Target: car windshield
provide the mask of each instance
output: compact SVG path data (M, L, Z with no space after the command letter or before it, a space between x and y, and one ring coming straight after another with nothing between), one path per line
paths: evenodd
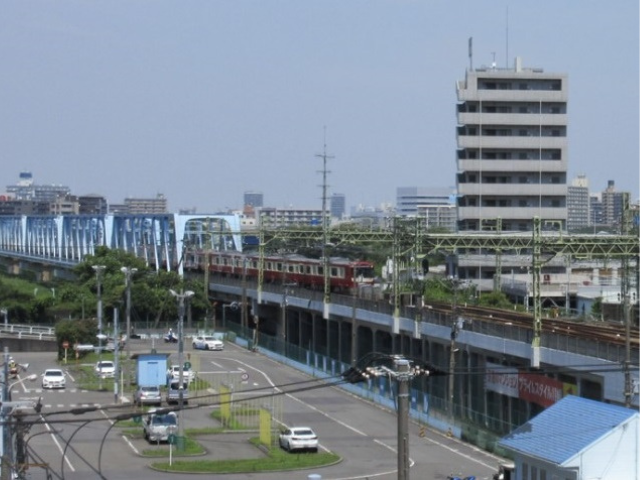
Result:
M63 376L63 373L60 371L46 371L45 374L45 376Z
M104 362L100 362L97 364L98 368L109 368L114 366L113 362L107 361L102 361Z
M203 337L203 340L206 341L212 341L216 340L215 337L211 336L210 336Z
M292 433L295 435L306 436L313 436L314 434L311 430L305 429L297 429L292 431Z
M156 393L159 391L158 387L143 387L142 386L141 391L149 393Z
M176 416L174 415L156 415L154 419L154 423L160 425L176 425L177 421L176 420Z

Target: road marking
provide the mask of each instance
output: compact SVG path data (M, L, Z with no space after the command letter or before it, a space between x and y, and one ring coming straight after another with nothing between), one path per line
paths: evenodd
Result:
M58 448L61 454L61 456L65 452L64 450L58 441L54 433L54 431L46 421L45 417L41 415L41 417L44 421L44 424L47 429L50 433L52 439ZM64 460L70 469L75 473L75 469L68 458L65 454L64 459Z
M129 446L135 453L136 455L140 455L138 450L136 448L131 442L125 435L122 435L122 437Z

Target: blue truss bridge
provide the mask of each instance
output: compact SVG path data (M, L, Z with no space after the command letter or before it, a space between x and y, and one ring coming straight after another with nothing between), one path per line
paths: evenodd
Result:
M239 216L235 215L213 214L186 215L166 213L162 214L52 215L0 216L0 256L67 268L83 261L86 256L95 254L96 248L103 246L113 249L123 250L145 260L147 264L156 268L182 272L182 257L186 247L242 251Z

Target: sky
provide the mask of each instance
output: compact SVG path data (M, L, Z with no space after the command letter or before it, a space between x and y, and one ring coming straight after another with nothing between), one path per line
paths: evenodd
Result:
M462 80L469 65L468 39L473 36L473 66L512 67L515 56L522 57L524 67L541 67L546 72L567 74L569 85L569 181L579 174L588 175L591 191L602 191L612 179L618 191L630 191L633 199L639 199L639 9L637 0L537 0L532 2L489 0L204 0L185 1L147 0L4 0L0 22L0 189L17 182L20 171L31 171L37 184L67 184L75 195L102 194L112 203L122 203L125 197L167 196L170 212L188 208L204 214L242 207L244 191L262 191L266 207L322 208L323 169L327 169L327 195L345 194L347 208L395 203L397 187L455 187L456 161L456 81Z

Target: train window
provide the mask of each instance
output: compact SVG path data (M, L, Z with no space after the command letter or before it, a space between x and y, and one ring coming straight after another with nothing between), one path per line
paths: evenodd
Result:
M323 267L322 266L318 266L317 269L317 275L322 275L324 274L323 269Z
M273 267L272 262L268 261L267 263L266 261L265 268L267 270L273 270Z
M305 267L305 273L309 275L310 274L312 273L312 267L308 265L306 266Z
M288 272L291 273L297 273L297 270L295 265L288 265Z
M283 266L282 263L278 262L276 264L276 269L277 271L281 271L283 270Z
M259 262L256 260L252 260L251 263L251 267L255 269L258 269L259 267Z

